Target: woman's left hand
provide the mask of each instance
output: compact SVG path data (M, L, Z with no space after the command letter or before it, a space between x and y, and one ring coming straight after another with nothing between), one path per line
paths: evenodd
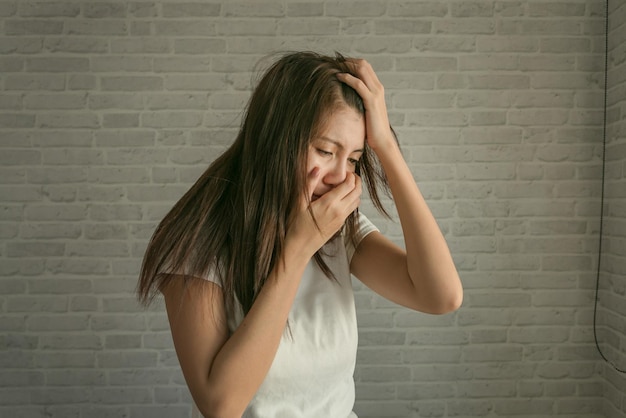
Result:
M348 59L346 62L351 69L351 73L341 73L337 74L337 78L342 82L353 88L360 96L363 101L365 109L366 129L366 139L369 146L377 153L396 143L389 123L383 85L379 80L371 65L365 59Z

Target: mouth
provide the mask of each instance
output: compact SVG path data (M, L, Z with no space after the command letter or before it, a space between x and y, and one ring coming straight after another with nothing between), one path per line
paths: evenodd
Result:
M313 194L311 198L311 202L315 201L320 198L320 196L315 194Z

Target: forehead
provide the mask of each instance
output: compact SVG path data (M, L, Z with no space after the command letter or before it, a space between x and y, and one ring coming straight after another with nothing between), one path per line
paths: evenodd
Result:
M329 140L337 143L347 149L353 150L363 148L365 141L365 121L363 116L357 111L349 107L342 107L334 111L329 112L327 115L316 139L319 140Z

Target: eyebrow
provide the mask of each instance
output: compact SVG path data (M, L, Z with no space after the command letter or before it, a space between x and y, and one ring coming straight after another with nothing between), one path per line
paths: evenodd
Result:
M343 144L342 144L338 141L328 137L324 136L321 136L317 138L320 139L324 141L329 142L333 144L338 147L338 148L343 150L344 148ZM356 149L351 152L352 153L363 153L365 149L361 148L360 149Z

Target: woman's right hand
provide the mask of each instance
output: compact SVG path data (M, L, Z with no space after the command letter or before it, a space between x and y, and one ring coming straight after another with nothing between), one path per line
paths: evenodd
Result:
M286 238L288 242L293 239L300 243L312 256L341 229L347 217L359 207L362 190L361 178L352 172L348 172L344 181L314 201L309 201L314 191L309 189L307 195L303 195L299 209L290 223ZM308 185L315 184L320 171L316 168L309 174Z

